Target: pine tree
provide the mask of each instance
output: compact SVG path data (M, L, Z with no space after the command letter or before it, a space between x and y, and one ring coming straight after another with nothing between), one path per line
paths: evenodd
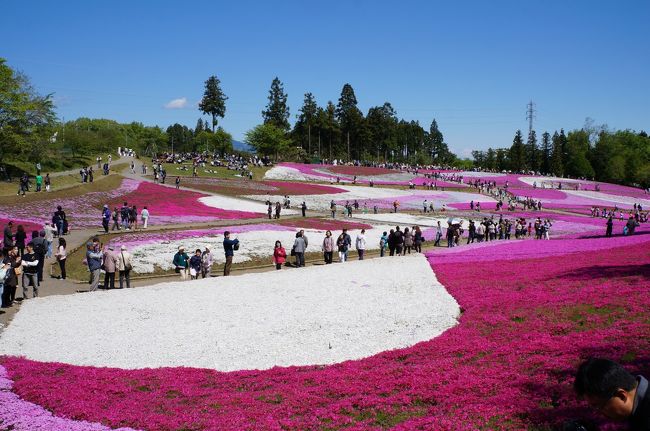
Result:
M552 151L550 159L550 173L558 177L562 177L564 173L563 153L562 142L559 135L557 131L555 131L552 138Z
M543 174L547 174L551 172L551 168L550 167L552 151L552 146L550 138L550 134L548 132L544 132L542 136L541 153L541 158L540 169Z
M275 77L271 85L271 89L269 90L268 103L265 110L262 113L264 124L272 124L286 133L290 128L289 120L289 108L287 105L287 95L284 91L283 85L279 78Z
M444 141L443 133L438 128L437 120L433 119L426 139L427 148L429 152L434 164L442 165L450 163L453 158L448 146Z
M363 115L357 106L357 100L353 89L351 85L346 83L343 87L341 93L336 109L336 116L341 128L347 152L348 158L351 158L355 156L359 158L361 154L363 142L361 142L363 133L364 121Z
M539 150L537 144L536 133L534 129L529 132L526 148L526 168L533 171L537 172L539 169Z
M214 75L205 80L205 88L204 95L199 105L199 110L204 113L212 116L212 129L213 133L218 122L217 117L224 117L226 110L225 102L228 98L223 92L220 87L220 80Z
M303 105L300 110L300 114L297 117L297 121L294 127L293 135L295 141L301 145L303 149L307 149L308 155L312 153L311 148L312 138L317 122L317 117L319 109L312 93L305 93Z
M517 130L517 131L513 140L513 143L510 149L510 156L511 170L517 172L523 171L526 166L525 160L526 154L522 136L521 130Z

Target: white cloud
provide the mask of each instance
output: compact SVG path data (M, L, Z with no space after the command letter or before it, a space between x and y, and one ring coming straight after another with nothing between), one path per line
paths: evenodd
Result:
M181 97L183 98L174 99L164 105L165 109L181 109L186 107L188 102L186 97Z

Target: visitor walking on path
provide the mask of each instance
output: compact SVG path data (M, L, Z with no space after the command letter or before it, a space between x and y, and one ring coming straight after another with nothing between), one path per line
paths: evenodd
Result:
M23 256L26 243L27 235L23 225L18 225L17 230L14 236L14 245L18 248L19 254L21 257Z
M181 180L179 176L177 176L175 180L175 185L176 189L179 189L180 187Z
M366 244L365 229L362 229L358 235L357 235L355 243L358 255L358 260L363 260L364 258L365 251L366 247Z
M327 230L325 234L325 238L324 238L322 246L322 250L324 254L324 258L325 264L331 264L332 262L334 247L334 240L331 231Z
M307 207L305 201L303 201L301 205L301 207L302 217L306 217L306 213Z
M26 246L26 252L22 258L22 266L23 272L22 276L23 294L23 299L28 299L28 287L32 285L33 291L33 298L39 297L38 296L39 285L38 274L39 256L34 252L34 246L33 242L29 242Z
M101 271L102 262L102 254L99 243L97 241L87 242L86 260L91 277L89 291L92 292L98 288L100 275Z
M304 267L305 265L304 255L307 247L307 244L303 231L299 231L296 235L294 242L293 248L295 256L295 267Z
M112 214L107 204L103 206L102 217L102 225L105 232L105 233L109 233L109 226Z
M60 274L61 272L60 278L66 280L66 266L67 252L66 248L67 244L65 239L59 236L57 250L55 254L55 257L58 263L60 270Z
M225 230L223 245L225 254L226 262L225 262L223 275L226 276L230 275L231 268L234 255L234 251L239 249L239 239L230 239L230 232Z
M276 270L280 270L285 262L286 260L286 250L282 246L281 241L277 240L275 243L273 255L273 261L275 265Z
M4 252L4 258L0 259L0 261L3 265L8 265L9 267L4 279L4 288L2 292L2 308L7 308L12 306L15 299L15 295L18 284L18 275L22 275L22 260L18 253L17 247L13 247Z
M175 272L180 274L180 277L183 281L187 279L188 271L188 266L189 256L185 252L184 246L179 246L178 250L173 259L173 264L175 267Z
M105 273L104 282L104 289L115 289L115 274L118 269L119 261L117 254L116 254L112 245L109 245L108 250L104 252L103 257L103 264Z
M145 205L141 212L142 227L143 229L147 229L148 225L148 221L150 216L149 211Z
M607 237L611 237L612 236L613 224L613 220L611 214L606 223L606 232L605 236Z
M213 262L212 255L210 249L206 246L204 251L202 254L202 265L201 274L202 278L209 278Z
M196 249L194 255L190 258L189 263L189 267L190 279L193 280L198 279L199 274L201 273L202 262L201 249Z
M339 254L339 262L343 262L347 261L349 248L351 245L351 238L349 234L347 234L347 229L343 229L341 234L337 240L337 246Z
M120 289L123 289L126 284L126 288L130 288L130 273L132 269L131 255L127 250L126 246L122 245L120 255L118 256L119 286Z
M383 232L379 242L380 252L380 257L384 257L385 255L385 251L388 246L388 236L387 232Z
M442 239L443 233L441 223L440 221L437 221L436 231L436 235L434 245L434 247L436 247L440 245L441 237Z

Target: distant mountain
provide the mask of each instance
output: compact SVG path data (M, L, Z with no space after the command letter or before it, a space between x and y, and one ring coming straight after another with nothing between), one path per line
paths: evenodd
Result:
M233 139L232 141L233 149L239 151L254 152L254 150L251 146L246 143L239 141Z

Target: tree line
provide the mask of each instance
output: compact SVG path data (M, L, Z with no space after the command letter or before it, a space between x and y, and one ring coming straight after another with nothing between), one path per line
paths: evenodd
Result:
M585 178L599 181L650 187L650 139L645 131L638 132L627 130L611 131L605 125L597 126L588 118L584 127L567 133L562 129L553 133L543 132L539 143L535 130L530 131L525 142L521 131L517 129L511 147L472 152L474 167L495 171L536 172L560 177Z
M449 149L435 119L431 123L427 131L418 122L400 119L391 104L387 102L380 106L371 107L365 115L358 107L358 103L353 87L349 84L344 85L336 105L330 100L323 106L319 106L311 92L306 93L292 128L289 121L290 113L285 90L281 81L276 77L272 82L266 107L262 112L263 123L247 132L246 139L258 152L278 158L329 159L357 160L381 162L405 162L421 164L454 165L460 161Z

